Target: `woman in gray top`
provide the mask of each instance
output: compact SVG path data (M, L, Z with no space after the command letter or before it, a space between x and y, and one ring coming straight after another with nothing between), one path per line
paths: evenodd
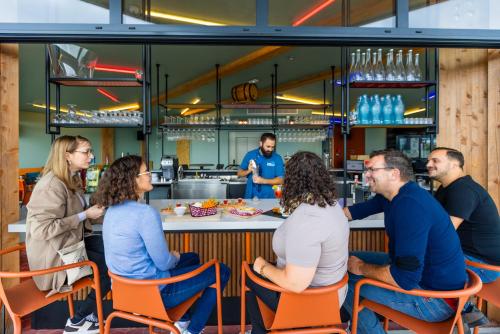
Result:
M308 152L299 152L292 156L286 165L283 194L281 203L286 213L291 214L275 232L273 236L273 250L278 258L276 266L259 257L254 261L253 269L256 273L283 288L298 293L311 286L324 286L331 285L341 280L347 270L349 230L348 222L340 206L336 201L334 184L321 160L316 154ZM276 310L280 294L255 285L249 279L247 283L251 291L247 292L247 306L252 324L252 334L266 333L256 300L256 295L271 309ZM347 291L344 287L339 293L339 305L343 303Z

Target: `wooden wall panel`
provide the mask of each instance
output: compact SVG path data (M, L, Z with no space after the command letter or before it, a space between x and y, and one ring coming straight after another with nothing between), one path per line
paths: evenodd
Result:
M439 118L440 124L437 139L437 145L455 148L459 150L464 154L465 162L465 172L470 175L487 190L494 200L497 206L500 207L500 76L500 50L450 49L440 49ZM500 320L500 310L490 306L488 310L489 317L495 320Z
M176 141L176 153L179 160L179 165L185 164L188 165L190 164L190 141L188 140L180 140Z
M19 219L18 175L19 153L19 52L17 44L0 44L0 248L3 249L14 245L19 242L19 237L17 233L8 233L8 225ZM1 269L5 271L19 271L20 262L19 258L19 254L14 253L0 258L1 264ZM5 287L15 283L15 280L4 280ZM7 331L10 331L12 326L10 320L8 320Z
M115 130L111 128L103 128L105 129L101 129L101 160L103 164L107 161L106 160L107 158L110 165L114 160L114 151L115 147L114 143L115 135Z

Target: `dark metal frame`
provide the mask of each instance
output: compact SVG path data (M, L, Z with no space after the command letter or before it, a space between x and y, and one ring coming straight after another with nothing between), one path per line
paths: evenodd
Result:
M0 42L66 42L147 43L191 44L195 43L212 44L223 44L232 43L239 44L310 45L365 46L404 46L490 48L500 48L500 30L474 29L442 29L408 28L409 9L408 0L396 0L396 27L386 28L373 28L349 27L348 0L343 7L345 14L343 20L344 27L312 27L268 26L268 0L256 0L256 26L203 26L148 24L131 25L122 23L122 0L109 0L110 24L72 24L0 23ZM148 0L147 9L151 8ZM146 22L151 18L145 17Z

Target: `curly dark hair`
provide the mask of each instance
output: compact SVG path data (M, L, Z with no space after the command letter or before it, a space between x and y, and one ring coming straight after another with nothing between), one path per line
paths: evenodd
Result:
M130 155L116 160L111 165L103 174L96 192L92 198L92 202L107 207L122 203L127 200L137 201L139 198L136 191L136 178L140 171L140 167L144 161L140 156Z
M282 195L281 204L286 212L290 214L302 203L306 203L312 205L316 204L321 207L332 206L336 204L336 192L333 180L328 173L320 157L313 153L303 151L293 155L286 165L283 194Z

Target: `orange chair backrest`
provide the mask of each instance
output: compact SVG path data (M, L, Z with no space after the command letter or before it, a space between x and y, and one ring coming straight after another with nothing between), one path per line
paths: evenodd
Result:
M147 280L128 279L109 272L108 273L112 280L113 302L113 309L133 313L134 313L168 321L172 321L169 317L165 309L160 293L158 285L146 284Z
M269 330L274 330L326 326L331 326L341 324L338 290L347 285L348 277L347 272L342 280L332 285L326 287L310 288L299 294L287 291L267 281L262 280L252 273L246 262L244 262L243 267L249 278L256 283L272 290L281 292L279 303L276 312L268 308L261 300L257 298L259 306L263 319L265 327Z

